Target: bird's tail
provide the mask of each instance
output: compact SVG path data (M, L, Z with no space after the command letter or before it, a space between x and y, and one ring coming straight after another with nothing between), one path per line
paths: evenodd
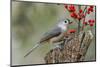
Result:
M33 47L33 48L28 51L29 52L25 54L24 57L28 56L28 55L38 47L41 45L38 43Z

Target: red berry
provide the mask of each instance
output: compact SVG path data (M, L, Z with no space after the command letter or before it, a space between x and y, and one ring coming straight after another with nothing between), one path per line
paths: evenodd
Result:
M94 21L96 20L91 20L92 23L96 22Z
M83 24L87 25L87 22L83 22Z
M74 13L71 13L70 16L73 17L74 17Z
M74 5L70 5L71 8L75 8Z
M78 15L77 18L79 20L83 19L81 17L81 16Z
M68 11L71 12L71 8L68 8Z
M88 8L88 11L91 11L91 8Z
M87 11L88 14L90 14L90 11Z
M75 18L77 18L77 14L75 12L74 17Z
M82 13L84 11L81 9L80 8L79 13Z
M74 12L73 11L70 15L71 17L76 18L77 18L77 14Z
M90 23L93 21L91 19L87 21Z
M70 5L68 9L70 12L74 12L75 10L75 9L74 5Z
M88 8L88 12L89 11L93 12L93 8Z
M68 5L65 5L65 8L68 9Z
M93 23L88 24L91 26L93 26Z
M90 8L93 8L93 6L90 6Z
M91 12L93 12L93 9L91 9Z
M77 31L73 29L71 29L70 28L69 33L75 33Z
M83 19L85 16L83 13L82 15Z

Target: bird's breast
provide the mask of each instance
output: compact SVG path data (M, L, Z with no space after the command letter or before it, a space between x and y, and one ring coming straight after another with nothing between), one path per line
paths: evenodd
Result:
M64 37L64 33L62 33L58 36L54 37L49 40L51 43L54 43L62 41Z
M64 26L60 29L62 29L62 33L63 32L67 31L67 27Z

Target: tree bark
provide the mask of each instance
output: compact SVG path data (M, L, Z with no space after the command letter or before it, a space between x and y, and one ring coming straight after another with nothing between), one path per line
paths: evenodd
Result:
M55 48L51 50L49 50L51 51L47 53L44 59L47 64L50 63L54 63L69 62L74 62L83 61L84 59L89 46L93 38L93 35L91 31L90 30L86 32L80 32L80 33L77 37L77 35L73 33L73 34L68 35L68 37L64 39L62 43L59 45L63 45L63 46L62 50L61 48Z

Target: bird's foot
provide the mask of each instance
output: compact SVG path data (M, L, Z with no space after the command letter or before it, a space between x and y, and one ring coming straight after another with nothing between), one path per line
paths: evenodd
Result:
M64 44L63 43L59 43L55 45L54 44L53 49L58 48L61 50L64 48Z
M62 44L58 44L61 51L62 50L64 49L64 43L60 43Z

